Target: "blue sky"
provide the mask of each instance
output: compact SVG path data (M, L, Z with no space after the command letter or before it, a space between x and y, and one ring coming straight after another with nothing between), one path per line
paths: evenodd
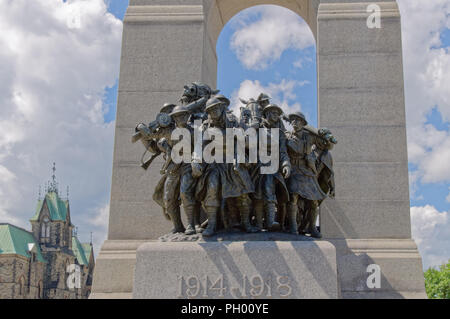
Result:
M0 28L5 31L0 34L0 82L0 190L0 222L8 222L29 229L28 221L35 208L39 185L44 185L51 175L52 162L57 162L57 176L63 194L66 185L70 185L70 197L73 223L78 226L81 240L88 241L92 230L97 252L106 236L109 208L111 173L123 20L128 0L15 0L0 2ZM424 260L424 266L437 265L450 257L450 122L450 0L397 0L402 14L402 26L410 183L412 232ZM303 111L312 125L317 125L317 85L314 37L305 22L291 11L277 7L258 6L242 11L226 24L217 42L218 68L217 88L231 99L235 110L239 105L238 97L255 97L262 91L268 92L287 113L297 109ZM70 21L79 13L81 18L80 25L74 28Z

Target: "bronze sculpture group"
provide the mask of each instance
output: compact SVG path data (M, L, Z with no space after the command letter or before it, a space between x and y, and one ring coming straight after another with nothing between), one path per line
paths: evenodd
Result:
M240 119L229 110L230 102L226 97L202 83L193 83L189 86L185 86L179 105L165 104L160 111L155 120L148 125L140 124L136 127L132 142L141 140L147 151L154 155L147 161L142 161L142 168L147 169L156 156L163 155L164 163L161 169L162 178L156 187L153 198L163 209L164 214L174 225L173 233L184 232L187 236L201 233L205 237L213 236L220 229L227 231L237 228L250 233L265 231L284 231L294 234L306 234L319 239L321 235L316 226L319 206L327 196L334 197L335 192L333 162L330 151L337 142L331 132L325 128L317 130L309 125L304 115L299 112L286 116L280 107L270 103L270 97L262 93L257 99L241 100L244 105L240 110ZM224 133L227 129L238 128L246 129L251 128L259 129L266 128L269 135L272 129L277 128L279 132L276 143L278 147L279 170L272 174L260 174L261 166L268 165L259 159L254 163L194 161L195 155L187 154L193 159L189 162L176 163L171 157L172 149L177 142L171 138L172 132L177 128L187 129L194 137L194 120L201 121L200 131L205 135L211 127ZM187 227L182 224L180 209L182 204L187 220ZM270 153L270 143L274 143L274 136L270 136L266 144ZM289 122L294 130L287 131L284 121ZM203 146L207 147L211 140L203 140ZM223 143L225 155L227 144Z

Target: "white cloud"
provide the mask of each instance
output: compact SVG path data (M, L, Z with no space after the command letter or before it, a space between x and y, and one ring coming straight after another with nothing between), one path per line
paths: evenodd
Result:
M418 171L417 170L413 171L410 170L409 173L409 185L410 195L411 199L418 200L419 200L419 197L417 195L419 185L418 184L420 176Z
M88 218L88 224L95 226L95 233L93 234L94 242L94 249L96 253L98 253L103 243L107 237L107 233L109 218L109 213L110 207L109 203L105 204L105 205L98 207L90 212L92 217Z
M306 56L302 57L301 57L294 62L293 66L296 68L302 69L305 65L306 64L314 62L312 61L314 60L310 57Z
M108 225L109 211L109 204L105 204L104 206L98 208L95 213L93 217L89 218L89 222L93 225L98 226L104 229L106 229Z
M283 110L287 114L297 111L301 111L301 104L295 101L297 97L295 93L296 88L309 84L309 81L299 81L282 79L279 83L270 83L266 86L262 85L258 80L253 81L249 80L246 80L242 82L238 90L233 92L231 98L231 108L237 116L240 114L239 108L244 105L239 101L239 97L245 100L252 98L256 99L260 93L268 94L272 99L272 103L279 105Z
M93 207L101 207L108 204L112 158L114 123L105 123L103 119L109 108L103 103L104 89L114 85L118 77L122 28L122 22L109 13L103 0L70 0L66 2L59 0L16 0L0 2L0 70L0 83L0 179L0 221L12 220L20 226L29 228L28 219L33 215L38 193L38 185L42 185L51 175L50 167L54 160L57 164L57 177L63 191L70 184L72 221L79 227L79 233L87 233L81 240L89 240L89 231L103 231L104 227L89 223L89 217ZM79 28L70 22L76 12L80 13ZM10 179L4 180L5 174Z
M279 60L283 52L288 49L301 50L315 45L315 40L310 28L302 18L292 11L278 6L265 5L247 10L235 17L235 24L239 25L239 29L233 34L230 45L245 68L257 70L266 68L273 62ZM254 20L254 17L260 15L260 19Z
M426 183L445 182L450 182L450 135L448 131L439 130L432 125L426 123L427 116L435 107L447 123L450 119L450 91L447 86L450 81L450 53L449 48L443 48L440 37L441 33L450 27L450 0L427 1L415 0L398 0L399 5L402 16L402 29L404 65L409 159L411 163L416 164L420 175L419 180Z
M420 253L423 259L423 265L425 269L432 266L437 266L449 260L450 256L450 234L448 230L450 227L450 212L440 212L433 206L428 205L423 207L411 207L411 213L412 235L416 242Z

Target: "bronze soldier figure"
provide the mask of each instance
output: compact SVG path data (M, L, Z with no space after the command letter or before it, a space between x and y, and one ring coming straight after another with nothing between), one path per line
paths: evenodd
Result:
M273 129L279 129L279 162L279 171L274 174L260 174L261 165L269 166L271 163L263 164L259 161L252 169L252 179L255 186L255 193L251 194L253 201L257 226L259 229L263 229L263 216L265 219L268 231L276 231L280 229L280 224L275 219L277 211L278 197L281 202L289 202L289 193L284 179L289 177L291 170L291 166L286 146L286 137L284 131L280 130L281 124L281 116L283 112L281 108L274 104L270 104L263 109L262 114L262 119L260 124L260 128ZM270 152L270 144L268 144L268 152Z
M332 134L330 130L326 128L319 129L319 134L322 138L318 140L315 151L317 159L317 164L316 162L318 177L318 181L320 186L324 193L329 194L330 198L335 198L335 185L333 165L333 159L330 151L331 151L338 142Z
M245 131L249 126L250 128L251 120L251 110L246 107L241 107L240 110L239 126L243 128Z
M241 224L248 233L258 231L251 226L249 218L251 206L251 201L249 195L254 192L254 187L247 169L242 165L237 166L232 163L219 163L215 162L208 164L202 164L194 162L192 164L193 175L199 178L196 189L196 197L202 204L207 214L208 220L208 226L203 232L203 236L207 237L215 234L217 221L217 216L223 200L235 200L241 216ZM207 101L205 110L208 115L208 120L204 122L202 130L205 131L209 128L216 128L220 130L225 138L226 128L236 127L234 123L230 122L226 114L226 103L214 97ZM226 142L224 146L223 154L226 154Z
M187 219L187 226L185 232L186 235L194 235L199 229L199 218L200 208L195 199L195 192L196 180L193 176L191 163L183 163L178 164L178 175L180 179L180 191L179 191L181 200ZM194 135L194 128L188 124L190 113L185 106L176 106L170 115L178 128L184 128L189 130L192 139ZM193 148L193 139L191 142Z
M148 126L142 123L137 126L135 136L141 135L141 140L148 151L154 153L155 155L164 154L165 162L161 170L162 177L156 187L152 198L163 208L164 217L172 221L174 227L172 231L174 233L186 231L181 220L180 212L179 189L179 170L177 165L170 161L172 141L171 140L171 133L175 128L175 124L171 119L170 114L176 105L170 104L165 104L158 115L156 120L149 124ZM148 167L149 163L143 163L144 168ZM137 141L135 137L133 141Z
M317 207L317 202L322 200L327 197L320 187L317 180L317 172L312 152L313 145L316 144L317 137L305 128L307 124L306 118L301 112L289 114L289 119L295 131L287 135L288 140L287 144L288 152L292 167L292 171L287 183L290 195L290 200L288 204L288 216L290 224L290 232L298 235L298 228L297 219L299 208L299 204L303 211L308 207ZM320 235L315 227L310 227L309 231L312 237L319 237Z
M180 100L181 105L165 104L154 121L147 125L141 123L136 128L131 142L143 141L146 151L142 157L142 167L146 170L156 157L163 154L165 161L160 171L163 176L156 187L152 198L163 208L164 216L173 222L173 233L183 232L187 235L193 235L203 231L203 237L213 236L221 222L227 231L236 226L241 227L247 232L258 232L265 228L274 231L286 226L286 215L288 216L289 232L297 234L301 231L317 238L322 237L316 226L319 206L327 196L334 197L335 191L333 161L330 151L337 142L330 131L325 128L318 130L308 125L305 116L299 112L285 116L279 106L270 103L270 97L262 92L257 99L240 100L247 105L241 108L241 115L238 119L230 109L230 100L203 83L195 82L186 87ZM270 157L272 145L278 145L278 169L275 173L263 174L260 170L273 166L272 162L264 163L260 156L257 163L238 163L236 145L231 146L231 158L227 157L227 129L245 129L249 128L264 129L268 136L257 135L258 139L266 138L265 153ZM195 153L195 137L199 135L192 123L197 119L202 119L200 130L203 137L212 133L216 138L220 137L209 130L213 129L222 134L222 160L199 160ZM173 131L178 128L185 129L190 133L191 142L194 158L191 162L177 162L172 156L172 150L179 142L171 139ZM213 157L217 154L219 145L203 139L201 152L206 147L216 152ZM182 203L187 219L187 228L181 222L180 209ZM283 120L289 121L294 128L293 132L287 132ZM200 213L206 214L207 221L203 223L204 231L200 225ZM247 137L245 148L260 147L260 143L251 146ZM256 227L252 226L252 205L254 209ZM274 129L279 129L278 140L274 141ZM146 152L153 154L149 160L144 162ZM233 163L226 162L225 158L234 159Z
M333 165L333 160L330 152L333 148L337 141L332 134L330 130L323 128L318 131L319 138L316 139L316 146L314 153L316 160L317 176L318 182L323 192L333 199L335 195L335 187ZM317 208L315 205L311 205L311 207L307 207L299 229L305 233L309 233L319 238L322 236L315 226L318 215L318 208L324 200L317 201Z

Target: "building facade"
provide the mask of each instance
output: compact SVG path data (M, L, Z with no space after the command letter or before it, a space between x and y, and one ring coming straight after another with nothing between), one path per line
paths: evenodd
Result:
M95 264L92 243L81 243L74 232L75 228L71 221L69 201L61 199L55 186L49 187L44 197L39 199L35 215L30 219L31 225L31 232L10 224L0 224L0 299L81 299L88 298L91 290L93 272Z

